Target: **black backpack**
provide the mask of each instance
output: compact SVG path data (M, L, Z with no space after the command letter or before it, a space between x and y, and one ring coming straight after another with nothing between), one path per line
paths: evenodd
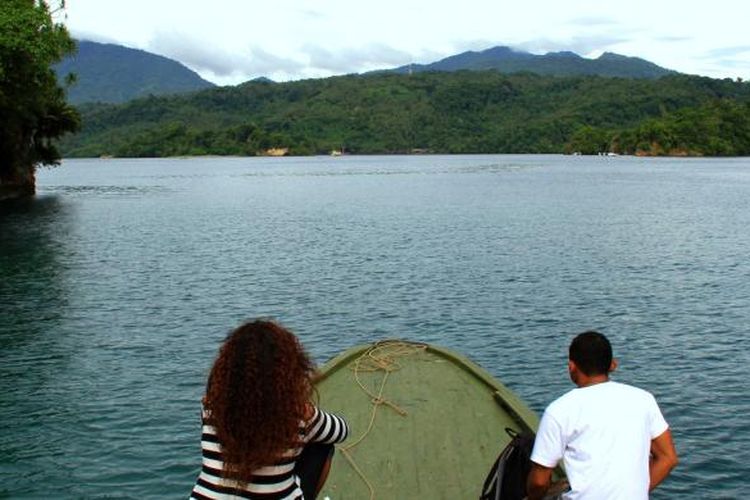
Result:
M519 433L512 429L506 428L506 432L510 435L511 441L502 451L491 468L485 480L481 495L479 500L521 500L526 497L526 483L531 467L531 462L530 458L534 443L535 435L530 432L523 432Z

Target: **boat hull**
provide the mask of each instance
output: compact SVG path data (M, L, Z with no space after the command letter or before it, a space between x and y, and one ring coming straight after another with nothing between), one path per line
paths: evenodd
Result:
M539 418L511 391L470 360L450 350L425 344L400 341L384 341L350 349L325 364L316 385L321 408L343 415L352 427L350 437L336 452L329 478L319 497L333 500L378 498L383 499L450 499L477 498L486 475L500 451L510 440L505 428L521 431L536 431Z

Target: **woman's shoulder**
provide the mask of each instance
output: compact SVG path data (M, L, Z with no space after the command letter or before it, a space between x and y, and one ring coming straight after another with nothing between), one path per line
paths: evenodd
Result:
M307 402L305 406L304 415L304 419L307 421L313 420L319 412L319 410L316 405L311 402Z

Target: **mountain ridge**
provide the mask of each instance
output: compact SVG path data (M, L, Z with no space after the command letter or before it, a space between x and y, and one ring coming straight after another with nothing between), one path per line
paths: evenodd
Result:
M91 102L111 103L115 104L150 95L161 95L185 93L216 87L213 83L207 81L178 61L146 51L116 44L79 40L77 54L67 58L54 67L60 79L69 73L77 74L76 82L68 88L68 101L76 105ZM585 58L571 51L548 52L542 56L500 45L477 51L467 51L425 64L412 64L364 73L396 73L403 74L433 71L445 72L462 71L483 71L492 70L507 74L527 72L543 75L561 76L594 75L606 77L637 78L654 79L677 73L640 58L605 52L595 59ZM273 81L261 76L249 81Z
M410 73L428 71L495 70L504 73L530 72L545 75L561 76L592 75L611 77L656 79L676 72L641 58L622 55L606 51L596 59L585 58L571 51L548 52L542 56L504 46L496 46L480 51L467 51L425 64L410 64L391 69L385 72Z
M61 80L69 73L75 73L76 82L68 88L68 100L73 104L80 104L88 102L121 103L132 99L149 95L162 95L184 93L214 87L214 84L203 79L196 73L177 61L169 58L138 49L129 48L121 45L81 40L77 42L77 53L65 59L54 67Z

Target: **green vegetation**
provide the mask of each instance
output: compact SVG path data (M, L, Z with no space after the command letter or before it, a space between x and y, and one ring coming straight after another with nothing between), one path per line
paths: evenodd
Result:
M671 113L666 113L662 116L648 119L633 127L619 130L607 130L600 128L584 126L577 130L566 147L567 152L577 151L584 154L595 154L602 151L649 156L743 156L750 155L750 102L739 103L728 99L715 99L697 107L683 108Z
M658 79L628 79L591 76L557 77L526 74L504 75L491 70L432 73L356 75L285 83L249 82L240 86L211 89L188 95L144 98L121 105L87 105L80 108L85 121L82 134L64 140L64 153L68 156L254 155L272 147L288 147L290 154L325 154L336 148L359 154L427 152L438 153L544 153L612 151L655 154L748 154L748 108L750 84L675 74Z
M0 115L2 119L0 130L0 198L34 193L34 169L37 164L52 165L59 161L60 155L53 141L67 132L75 130L79 124L77 111L66 103L64 91L59 85L51 65L74 50L74 44L63 25L54 22L49 6L43 1L29 0L4 0L0 12Z
M202 79L195 73L176 61L143 51L111 44L105 44L88 41L80 41L77 45L77 53L64 59L54 67L60 77L72 72L77 76L75 85L71 86L68 95L69 102L76 104L91 102L122 103L137 97L182 93L213 87L214 85Z
M650 119L637 126L614 135L611 142L613 150L627 154L666 155L677 156L685 155L732 156L743 156L750 155L750 102L738 103L727 100L716 100L697 108L685 108L659 119Z

